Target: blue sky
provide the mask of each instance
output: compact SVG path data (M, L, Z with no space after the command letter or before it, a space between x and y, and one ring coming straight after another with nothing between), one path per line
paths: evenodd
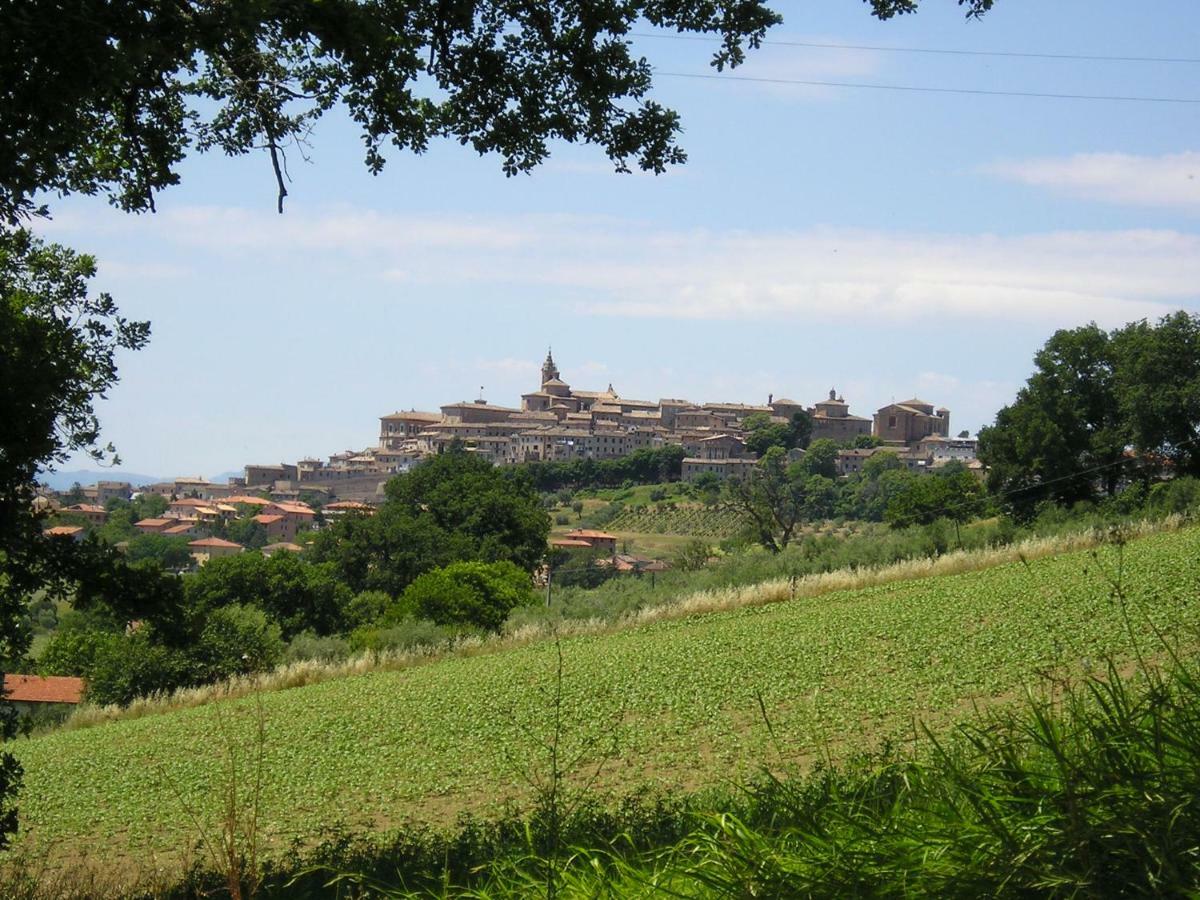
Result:
M688 163L664 176L616 175L598 148L563 146L533 175L505 179L497 161L444 142L420 157L395 154L380 177L367 174L355 130L336 115L320 124L305 162L293 153L286 213L275 215L273 177L266 158L197 157L184 165L182 185L158 197L158 215L126 216L89 197L60 201L41 232L100 258L97 287L112 292L125 314L153 322L151 347L121 359L122 381L101 407L105 439L116 442L126 469L160 475L204 474L374 444L379 414L477 397L513 406L534 384L548 344L569 384L645 398L764 401L769 393L811 403L835 386L858 415L914 394L951 409L954 431L986 425L1029 374L1032 354L1054 329L1096 321L1107 327L1181 308L1200 312L1200 105L923 93L661 77L653 96L682 114ZM1162 0L1148 7L1125 0L1001 0L984 20L967 22L953 3L928 0L917 15L880 23L854 0L777 4L786 22L768 36L774 41L1115 56L1200 57L1195 0ZM756 78L1099 95L1200 98L1200 65L926 54L768 45L732 74ZM662 72L707 73L710 44L637 37L637 46Z

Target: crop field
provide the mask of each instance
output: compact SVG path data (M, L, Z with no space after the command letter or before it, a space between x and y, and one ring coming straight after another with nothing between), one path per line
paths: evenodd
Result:
M671 534L691 537L720 539L733 535L741 526L742 520L736 511L719 507L708 507L698 504L659 503L652 505L633 507L626 507L604 527L616 533L626 532L646 534Z
M761 765L805 765L913 734L914 718L938 728L963 717L974 703L1010 699L1042 669L1079 670L1106 655L1129 656L1131 632L1152 653L1154 628L1191 645L1200 625L1200 528L1142 537L1120 550L1111 546L994 568L656 623L603 635L563 639L563 753L592 762L607 759L598 785L617 793L648 785L691 789L745 776ZM460 811L490 812L506 801L527 799L529 772L543 773L558 655L554 643L544 641L486 655L454 657L406 670L372 673L300 688L24 740L13 745L26 769L21 843L54 859L123 860L132 865L173 858L198 838L191 813L210 830L219 819L229 751L236 753L241 790L249 792L257 747L265 760L259 819L270 849L339 821L351 827L387 827L410 819L449 824ZM1119 570L1127 601L1115 599L1109 582ZM759 697L779 740L773 742L760 712Z

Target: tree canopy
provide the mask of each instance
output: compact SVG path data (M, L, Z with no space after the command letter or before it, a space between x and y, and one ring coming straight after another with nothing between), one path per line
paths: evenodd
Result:
M993 426L980 430L979 457L989 468L989 488L1006 495L1007 505L1018 515L1029 515L1040 501L1068 503L1116 493L1133 472L1142 477L1168 464L1177 474L1200 474L1200 317L1180 311L1152 324L1142 320L1107 333L1094 324L1056 332L1034 357L1035 370L1012 404L999 411Z
M230 156L264 151L272 164L281 212L288 179L287 152L303 152L312 127L326 113L339 106L360 130L368 170L381 171L388 147L422 154L439 137L499 156L506 175L528 171L548 157L553 139L599 145L618 170L660 171L687 158L676 140L681 129L678 114L651 99L652 63L632 51L631 32L648 27L720 38L710 63L719 71L739 64L781 17L762 0L683 0L549 4L535 0L483 0L471 3L418 0L326 0L320 3L256 0L238 2L129 0L26 0L0 6L0 220L13 221L39 211L44 192L104 194L126 211L154 210L156 193L180 181L179 164L193 151L217 150ZM871 13L881 19L916 11L918 0L869 0ZM990 8L993 0L958 0L975 17Z
M459 561L510 562L529 573L540 564L546 552L550 521L528 479L518 470L504 471L468 452L459 450L443 453L388 481L385 501L372 517L347 516L318 534L310 551L313 560L333 562L341 578L355 591L382 590L396 597L421 573Z

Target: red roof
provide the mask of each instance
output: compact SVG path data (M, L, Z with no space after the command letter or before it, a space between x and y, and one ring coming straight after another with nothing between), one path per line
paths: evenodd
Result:
M103 513L107 514L107 510L102 506L91 504L85 504L81 503L67 507L67 511L86 513Z
M272 505L287 514L312 516L316 514L310 507L302 503L281 502L277 502Z
M261 514L253 516L253 521L254 521L263 525L269 525L284 519L284 515L270 514Z
M208 548L233 548L244 549L241 545L234 542L214 537L209 537L189 542L189 547Z
M44 530L44 534L51 536L74 536L84 530L82 526L60 525L62 526L54 526Z
M601 531L586 529L577 529L567 533L568 538L592 539L607 540L617 540L617 536L612 534Z
M588 541L575 539L563 538L565 539L558 539L550 540L549 544L554 547L580 547L589 548L592 546Z
M253 505L264 506L271 505L271 501L265 499L260 497L247 495L235 495L224 498L224 503Z
M79 704L84 688L84 682L81 678L53 676L45 677L14 674L5 674L2 679L7 700L14 702Z
M142 528L160 528L165 526L169 523L179 521L175 519L161 518L146 518L135 523L135 527Z

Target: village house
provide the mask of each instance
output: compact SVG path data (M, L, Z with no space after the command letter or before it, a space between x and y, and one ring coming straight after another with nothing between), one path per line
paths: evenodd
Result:
M616 553L618 536L606 532L590 529L574 529L564 535L563 541L575 541L585 545L590 548L606 555L612 555Z
M214 537L207 537L189 542L189 547L192 556L198 565L203 565L212 559L236 555L244 552L245 547L234 542Z
M169 528L174 527L180 524L180 519L176 518L158 517L153 517L140 520L133 525L138 531L144 534L155 533L161 533Z
M260 549L263 556L268 558L277 553L300 553L304 550L300 545L289 542L276 542L265 546Z
M109 500L116 499L127 501L131 499L133 491L131 483L120 481L97 481L96 486L96 502L103 507Z
M51 537L66 538L72 539L76 541L82 541L86 534L86 530L83 526L73 525L59 525L44 529L43 534Z
M66 708L77 705L81 702L85 687L84 681L76 677L54 676L40 676L20 674L3 674L3 689L6 700L20 712L26 713L48 708L52 709L57 707Z
M63 508L61 512L70 514L81 517L86 520L89 525L103 525L107 521L108 515L107 510L102 506L91 504L85 504L81 503Z

